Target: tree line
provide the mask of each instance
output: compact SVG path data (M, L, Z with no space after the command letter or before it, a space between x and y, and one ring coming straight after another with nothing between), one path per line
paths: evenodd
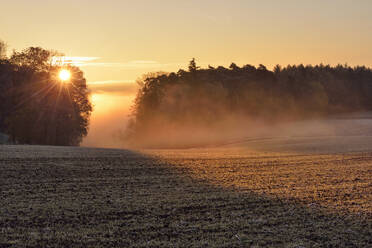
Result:
M30 47L20 52L14 51L11 56L6 56L6 47L4 43L0 41L0 132L9 135L11 143L28 144L53 145L79 145L83 137L87 135L90 114L92 110L92 106L89 100L89 93L83 73L78 67L70 65L65 65L53 62L53 58L62 54L37 47ZM70 71L71 77L67 83L63 83L58 76L62 68Z
M332 66L328 65L289 65L285 67L275 66L273 70L269 70L263 65L256 66L246 65L240 67L233 63L227 68L221 66L217 67L199 68L194 59L190 62L188 70L179 70L179 72L150 74L139 80L140 87L133 106L132 117L126 135L129 140L138 140L151 138L154 126L168 128L172 126L199 125L213 125L227 118L234 117L265 120L271 122L282 120L288 120L329 116L335 114L358 111L367 111L372 110L372 70L363 66L351 67L347 65Z

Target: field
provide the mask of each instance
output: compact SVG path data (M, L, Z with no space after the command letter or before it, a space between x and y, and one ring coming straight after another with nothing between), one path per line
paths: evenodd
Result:
M366 136L307 137L266 139L246 141L238 145L228 145L218 148L210 148L136 151L113 149L25 146L0 146L0 247L250 247L372 247L372 137Z

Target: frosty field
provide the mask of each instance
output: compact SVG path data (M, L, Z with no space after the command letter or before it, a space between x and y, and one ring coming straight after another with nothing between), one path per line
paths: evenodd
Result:
M372 138L357 136L335 137L310 137L263 139L243 142L238 146L228 145L218 148L210 148L136 151L112 149L28 146L0 146L0 247L250 247L372 247Z

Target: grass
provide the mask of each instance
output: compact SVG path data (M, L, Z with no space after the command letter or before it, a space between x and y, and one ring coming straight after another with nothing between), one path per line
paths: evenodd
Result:
M245 149L206 149L138 151L78 148L14 146L0 146L0 247L300 247L372 247L372 152L332 154L309 154L290 152L256 152Z

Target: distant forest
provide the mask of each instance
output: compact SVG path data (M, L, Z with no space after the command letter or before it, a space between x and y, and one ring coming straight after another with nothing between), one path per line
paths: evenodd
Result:
M66 145L79 145L83 137L87 135L90 114L92 110L92 107L87 94L89 94L83 73L78 67L70 66L63 66L72 74L68 84L62 83L58 76L62 66L53 64L52 57L60 54L37 47L31 47L20 52L15 52L9 57L6 56L5 44L0 41L0 132L9 136L9 142L16 144Z
M263 65L256 66L248 65L240 67L233 63L229 68L220 66L216 68L210 66L206 69L198 68L194 59L190 62L188 70L180 70L176 73L157 73L149 74L139 81L140 86L132 111L132 119L127 131L127 139L137 140L150 138L154 131L154 126L166 129L172 126L198 125L211 126L226 118L235 117L250 119L258 119L270 122L309 118L317 118L337 114L358 111L367 111L372 110L372 70L363 66L352 67L345 65L332 66L328 65L290 65L283 67L277 65L273 70L269 70Z

